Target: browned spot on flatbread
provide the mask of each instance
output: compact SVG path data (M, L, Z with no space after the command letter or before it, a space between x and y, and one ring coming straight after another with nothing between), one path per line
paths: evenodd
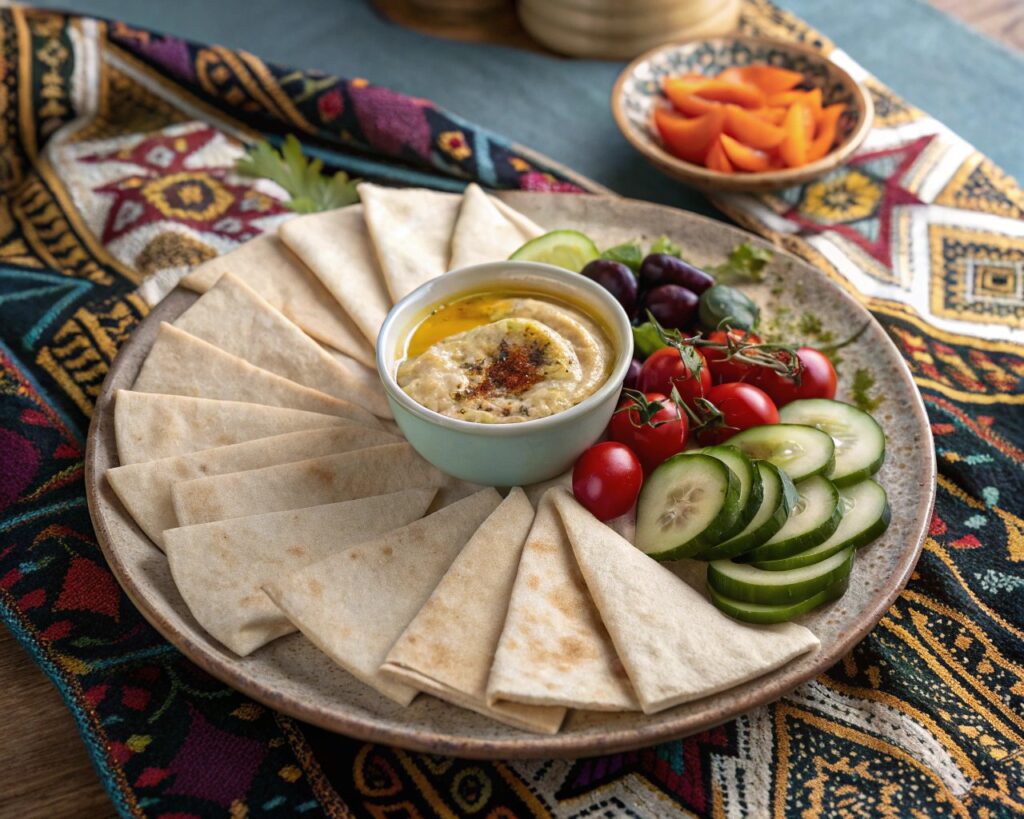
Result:
M529 547L535 551L543 553L556 553L560 550L556 543L540 540L535 540L528 543Z
M319 465L310 465L307 469L309 476L313 479L327 486L333 485L335 473L329 469Z
M315 578L310 577L307 581L307 584L310 594L315 597L321 597L324 589L321 583Z
M290 554L296 557L302 557L306 555L306 551L304 547L300 545L294 545L287 548L286 551Z
M527 578L526 582L529 588L535 590L539 588L541 580L539 576L535 574L530 574Z
M386 557L389 557L393 555L393 548L389 546L384 546L381 551L382 555Z
M565 636L559 639L559 647L561 654L565 661L571 665L595 658L596 654L593 649L580 639L572 636Z
M548 603L566 617L572 617L576 615L578 608L575 604L577 597L571 590L563 586L550 591L546 596Z

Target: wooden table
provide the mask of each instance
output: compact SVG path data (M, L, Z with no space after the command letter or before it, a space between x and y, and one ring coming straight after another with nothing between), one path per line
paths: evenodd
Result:
M83 745L78 741L76 726L57 692L4 628L0 629L0 749L5 761L0 767L0 818L47 819L58 817L86 817L102 819L116 815L96 775ZM1024 2L1020 0L930 0L933 4L1008 45L1024 51ZM377 0L378 5L396 20L411 27L454 38L536 48L509 14L490 27L456 21L438 23L419 16L407 0Z

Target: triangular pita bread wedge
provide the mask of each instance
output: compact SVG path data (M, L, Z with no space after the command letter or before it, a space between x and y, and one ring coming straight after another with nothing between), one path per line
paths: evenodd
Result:
M391 418L391 413L379 381L372 389L336 360L295 324L233 274L226 273L172 324L178 328L258 367L305 386L365 408L380 417Z
M267 582L264 589L289 619L316 646L352 675L405 706L416 696L416 689L383 675L379 670L390 648L427 599L459 551L502 499L494 489L486 489L384 536L341 552L293 573Z
M251 403L122 390L117 391L115 402L115 432L119 463L123 465L138 463L295 431L328 427L355 426L354 422L336 416Z
M232 272L310 335L372 367L374 363L372 348L346 313L319 281L284 245L275 234L264 234L245 243L227 253L205 262L181 280L181 284L189 289L202 293L211 288L224 272Z
M133 391L184 395L188 396L257 403L336 415L371 426L379 426L380 422L372 413L350 402L335 398L260 368L165 322L160 327L157 337L132 387Z
M204 477L175 484L172 489L176 520L182 526L253 515L265 512L290 510L416 488L437 488L446 484L449 478L425 461L406 443L397 443L241 472Z
M365 225L362 205L353 205L345 208L301 216L283 223L278 230L279 237L307 266L342 306L372 346L376 345L376 338L382 323L392 305Z
M431 279L449 270L450 242L461 198L459 194L439 192L421 188L389 188L363 183L357 186L363 206L365 220L388 292L393 302L397 302L410 292Z
M488 706L486 694L487 682L495 648L502 629L521 551L535 514L523 491L515 487L469 540L418 613L392 647L380 671L412 687L516 727L552 734L556 733L565 715L565 708L526 705L507 702Z
M627 671L645 713L649 714L720 692L774 670L820 645L813 632L795 623L757 626L740 623L724 614L672 572L640 551L580 506L569 493L559 490L554 500L566 528L584 578Z
M241 657L275 639L296 629L262 590L263 585L363 541L369 540L421 518L433 494L433 490L409 490L397 493L332 504L168 530L165 534L170 567L174 582L193 615L210 634Z
M508 701L606 711L639 710L639 706L625 672L587 590L552 500L558 489L552 489L542 497L521 558L504 625L489 678L487 693L489 703Z
M139 526L159 548L163 548L162 531L178 526L173 506L171 488L174 483L211 475L232 473L364 448L398 442L397 438L384 431L355 425L349 425L294 432L147 462L116 467L108 470L106 476L116 494Z
M544 230L520 214L517 221L510 220L491 197L486 194L475 182L466 187L452 235L450 269L457 269L468 265L505 260L524 243L544 233Z

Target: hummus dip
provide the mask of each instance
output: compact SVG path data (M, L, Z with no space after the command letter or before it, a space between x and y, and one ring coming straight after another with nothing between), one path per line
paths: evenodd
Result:
M608 378L615 354L606 334L585 313L569 304L539 297L479 296L468 297L435 310L417 329L409 345L409 356L397 369L398 386L422 406L449 417L482 423L513 423L549 416L573 407L589 396Z

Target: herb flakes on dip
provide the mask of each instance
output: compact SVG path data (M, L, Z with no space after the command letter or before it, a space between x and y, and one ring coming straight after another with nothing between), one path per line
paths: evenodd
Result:
M428 409L452 418L485 423L515 423L549 416L575 406L592 394L608 377L615 353L604 331L581 309L545 294L488 293L471 295L439 306L419 324L409 339L406 358L398 368L397 383L410 397Z

